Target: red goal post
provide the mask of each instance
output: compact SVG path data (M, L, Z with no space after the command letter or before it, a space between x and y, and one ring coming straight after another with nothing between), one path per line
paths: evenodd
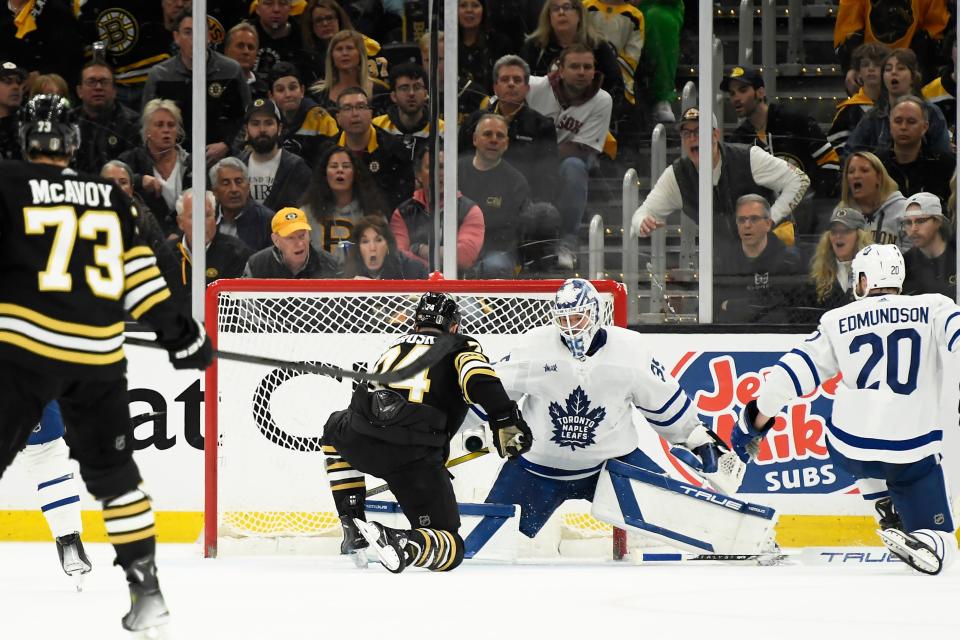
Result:
M351 380L304 375L284 369L217 360L205 372L205 502L204 555L215 558L221 537L264 538L281 537L340 536L318 448L320 431L329 414L346 406L352 389ZM476 336L492 360L499 359L524 331L549 322L553 298L563 280L445 280L436 273L430 280L400 281L356 280L217 280L206 291L206 327L215 348L294 362L317 362L347 369L361 367L376 357L392 336L412 328L412 313L420 294L429 290L453 293L461 303L463 333ZM592 281L603 299L602 314L609 325L626 326L626 290L620 282ZM613 556L618 558L625 552L626 536L621 530L613 530ZM587 514L571 514L580 517L579 528L598 526ZM476 487L466 501L479 501L488 487Z

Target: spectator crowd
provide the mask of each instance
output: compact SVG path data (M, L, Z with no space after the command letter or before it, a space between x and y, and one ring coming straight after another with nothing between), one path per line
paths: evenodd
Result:
M133 198L138 220L175 295L188 305L192 257L191 209L194 189L205 204L207 278L423 278L442 258L434 253L434 221L443 203L431 172L442 174L445 158L431 157L428 9L424 0L207 0L208 49L202 62L191 55L195 20L188 0L11 0L0 14L0 156L19 158L18 110L32 94L54 93L70 97L82 139L73 168L113 179ZM840 0L834 42L847 94L827 132L811 116L768 95L759 68L734 67L721 82L740 123L726 131L714 120L712 137L717 320L734 322L803 321L851 297L849 259L865 242L898 243L907 253L907 290L955 295L956 37L947 0L891 0L915 7L906 23L893 10L880 15L869 0ZM675 124L683 153L662 175L633 217L633 229L643 237L662 225L674 210L698 222L699 110L676 113L676 76L685 12L696 11L696 3L669 0L458 0L457 122L437 121L437 136L456 135L458 184L456 230L446 232L445 246L456 246L460 278L536 277L576 269L582 227L598 166L634 144L656 122ZM190 130L193 64L202 64L206 81L206 138L195 145ZM204 152L206 175L192 175L191 151Z

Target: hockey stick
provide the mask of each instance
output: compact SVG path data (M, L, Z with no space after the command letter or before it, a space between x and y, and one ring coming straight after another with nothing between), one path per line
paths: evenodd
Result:
M446 468L451 468L483 456L491 452L489 448L485 447L476 451L470 452L447 461ZM370 497L390 490L387 484L383 484L366 491L366 497Z
M679 552L667 552L665 553L639 553L636 561L643 563L712 561L721 562L752 562L763 561L772 564L780 564L788 555L781 553L749 554L695 554Z
M289 361L254 355L220 350L213 350L214 358L259 365L288 369L305 373L309 373L339 378L348 378L363 381L387 384L404 380L436 364L451 351L456 341L452 334L440 334L426 352L409 364L397 369L383 373L356 371L328 365ZM167 350L153 340L125 336L125 344Z

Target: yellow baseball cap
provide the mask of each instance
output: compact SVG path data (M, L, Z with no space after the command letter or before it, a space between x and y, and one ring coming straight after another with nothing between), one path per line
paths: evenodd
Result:
M274 216L272 220L272 231L282 237L286 237L299 230L305 230L310 231L312 228L307 221L305 213L300 209L293 207L286 207L278 211Z

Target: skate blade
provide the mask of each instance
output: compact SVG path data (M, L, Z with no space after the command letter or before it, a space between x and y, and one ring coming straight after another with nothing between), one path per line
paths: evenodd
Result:
M369 561L368 556L365 549L361 549L348 554L356 567L362 569L367 569Z
M937 575L941 569L941 562L930 549L913 549L907 543L908 538L899 530L891 528L883 530L878 528L877 532L888 549L907 564L919 572L930 575Z
M401 565L401 560L392 546L380 544L380 533L376 526L358 519L354 519L354 522L358 528L362 536L366 539L370 546L376 553L381 563L387 568L392 571L396 571Z
M85 572L79 572L75 573L69 574L72 579L74 583L75 588L78 593L83 591L84 578Z

